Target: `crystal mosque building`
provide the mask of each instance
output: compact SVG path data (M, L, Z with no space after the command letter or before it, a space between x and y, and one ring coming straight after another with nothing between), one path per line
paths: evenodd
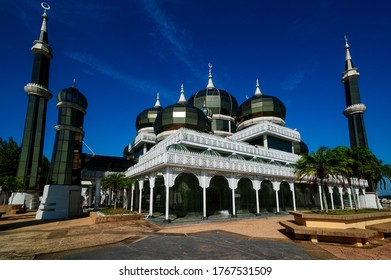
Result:
M141 111L136 118L137 136L124 148L124 157L116 157L82 154L84 130L83 121L87 106L87 98L73 86L60 92L57 97L58 101L59 116L50 172L37 213L38 219L66 218L75 216L81 209L80 197L85 196L85 206L93 206L96 211L104 200L101 180L107 172L124 172L126 177L134 179L129 203L130 209L148 213L148 217L163 216L166 222L179 217L198 216L205 220L214 215L227 215L273 213L306 208L322 210L321 187L295 181L293 166L302 155L308 154L308 149L297 130L285 127L286 107L278 97L263 94L256 80L254 94L240 105L232 94L214 85L210 63L207 85L187 98L183 84L178 92L178 102L165 107L161 105L158 95L154 106ZM50 60L52 56L46 28L48 4L42 3L44 10L42 25L39 38L33 45L34 60L32 80L25 88L29 98L18 174L28 189L25 195L20 195L20 203L26 205L26 195L32 197L31 209L39 202L37 197L42 191L40 168L45 128L47 101L53 96L48 89ZM344 83L347 106L344 113L348 120L351 146L367 146L363 115L367 107L361 103L358 87L358 71L353 65L350 53L350 47L346 41L345 49L346 57L342 81ZM357 180L354 184L354 194L337 182L328 182L328 199L332 208L344 208L345 203L352 205L351 195L360 196L359 202L366 203L365 189L368 183ZM87 186L81 182L90 182Z
M264 212L278 212L282 210L315 207L315 193L313 187L295 182L292 165L304 154L308 154L308 149L297 130L285 127L286 108L283 102L275 96L263 94L257 80L253 96L239 105L235 97L225 90L219 89L214 85L212 77L212 65L209 63L209 75L207 86L186 99L184 87L182 84L177 103L162 108L158 95L154 106L141 112L136 119L137 136L125 149L125 156L137 158L137 163L125 172L126 176L137 180L132 190L132 208L140 211L148 211L151 218L156 213L164 213L166 222L176 217L199 214L206 220L210 215L223 214L235 216L239 213L251 213L258 215Z

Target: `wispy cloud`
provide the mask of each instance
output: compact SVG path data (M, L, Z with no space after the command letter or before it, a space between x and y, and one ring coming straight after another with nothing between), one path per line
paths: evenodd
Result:
M296 73L290 74L287 78L282 84L282 88L285 90L291 90L295 89L301 84L304 79L306 75L307 74L303 71L299 71Z
M65 54L74 60L86 65L100 74L108 77L118 81L130 88L139 90L148 94L154 94L156 89L151 87L149 82L135 77L129 74L120 71L116 69L111 66L106 64L95 57L89 54L80 52L69 52Z
M176 23L172 20L158 4L155 0L150 0L146 1L141 1L142 6L147 12L150 16L157 28L157 29L161 36L163 38L168 42L169 48L174 55L188 67L193 71L197 73L197 67L194 67L189 54L191 50L191 46L185 30L179 28ZM197 74L201 75L200 73Z

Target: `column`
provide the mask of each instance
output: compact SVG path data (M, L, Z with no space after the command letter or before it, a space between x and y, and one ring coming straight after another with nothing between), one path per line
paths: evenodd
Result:
M200 183L200 187L202 188L203 192L203 215L202 220L206 220L208 219L207 214L207 199L206 190L209 185L210 179L207 172L206 171L202 171L201 174L202 175L198 178Z
M101 179L102 178L96 178L95 187L95 196L94 209L95 211L99 210L100 198Z
M263 145L265 148L269 148L268 147L267 135L263 135Z
M357 200L359 210L361 207L360 201L359 198L359 189L358 188L354 188L355 193Z
M332 209L333 211L335 209L334 205L333 194L333 187L328 187L329 192L331 201Z
M133 211L134 201L134 195L135 185L133 182L131 189L131 203L130 210Z
M153 218L153 192L155 185L156 180L156 176L151 176L149 177L150 191L150 198L149 213L148 218Z
M253 186L256 192L256 215L258 216L262 215L260 214L259 197L259 193L261 181L257 179L253 180Z
M338 187L338 189L340 196L341 204L341 208L344 209L343 193L343 188L342 187Z
M319 196L320 202L321 210L323 210L323 206L322 195L322 187L319 185L318 184Z
M279 201L278 192L280 188L280 182L276 181L273 181L272 184L273 184L273 188L275 192L276 198L276 214L280 213L279 205Z
M351 190L349 187L347 190L349 199L350 207L351 208L353 208L351 196Z
M142 209L142 193L144 181L143 179L138 181L139 185L139 213L141 213Z
M228 179L230 189L231 187L232 193L232 217L237 217L236 213L236 209L235 200L236 199L235 194L235 190L237 186L237 179L233 173Z
M296 204L295 193L294 184L295 183L291 182L289 184L291 192L292 192L293 204L294 211L296 211Z
M166 184L166 203L165 207L166 211L165 216L165 221L163 221L169 223L171 222L169 218L169 187L167 183Z

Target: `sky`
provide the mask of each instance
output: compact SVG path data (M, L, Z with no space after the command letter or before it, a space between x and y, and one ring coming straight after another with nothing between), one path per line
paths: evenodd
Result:
M124 148L136 135L135 119L139 113L155 104L157 91L163 107L176 103L179 97L181 84L184 85L186 99L207 86L209 63L213 64L213 85L232 94L240 104L254 94L256 80L259 79L261 91L265 94L278 97L287 107L286 126L298 130L311 152L321 147L350 146L347 119L342 113L346 106L344 88L341 81L345 59L345 35L348 39L353 62L360 74L359 83L362 102L368 107L364 115L369 145L373 153L385 163L391 164L391 152L389 141L391 137L389 107L391 102L390 85L391 2L385 0L357 1L219 0L133 0L111 1L87 0L46 0L51 8L47 13L49 18L47 27L53 54L51 63L49 88L54 96L48 103L44 154L51 159L57 121L56 97L59 91L72 85L75 78L77 88L85 95L89 103L84 125L85 152L105 155L122 156ZM41 1L25 0L0 0L0 21L2 42L0 46L1 64L0 138L12 138L21 145L28 98L23 89L24 85L30 82L33 58L31 47L38 37L42 21Z

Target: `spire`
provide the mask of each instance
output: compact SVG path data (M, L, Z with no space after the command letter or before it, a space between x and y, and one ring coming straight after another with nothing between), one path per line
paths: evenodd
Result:
M177 103L182 104L183 104L187 103L184 93L184 86L182 83L181 88L181 94L179 99Z
M156 102L154 106L156 108L157 107L161 107L160 100L159 92L157 92Z
M73 79L72 89L73 88L77 87L76 86L76 79Z
M42 17L43 20L40 32L39 41L43 42L47 44L48 44L47 24L48 17L46 12L49 10L50 10L50 5L42 1L41 6L44 10L44 14L43 12Z
M212 64L210 63L208 64L209 68L209 73L207 89L214 89L215 87L212 80Z
M256 89L254 95L257 96L261 96L262 95L262 91L261 93L259 85L259 81L257 78L256 83Z
M353 76L358 76L360 75L357 70L358 69L354 67L352 59L350 52L350 45L348 44L348 40L346 36L344 36L345 40L345 50L346 54L345 65L345 72L344 70L342 81L344 82L348 77Z
M354 68L352 60L350 53L350 47L348 43L348 40L346 36L344 36L346 44L345 42L345 46L346 56L345 66L345 70L349 70Z

